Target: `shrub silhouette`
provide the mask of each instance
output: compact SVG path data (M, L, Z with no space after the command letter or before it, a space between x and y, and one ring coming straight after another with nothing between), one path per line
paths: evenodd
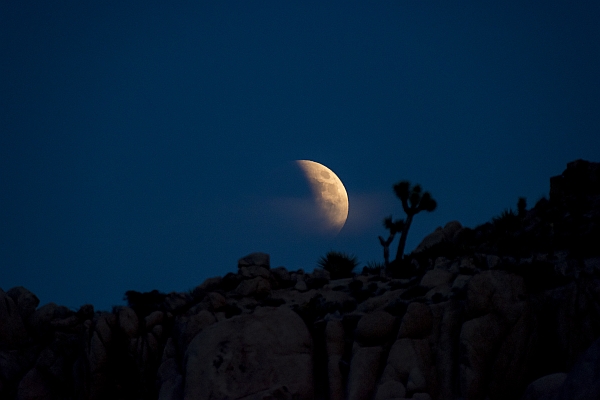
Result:
M320 258L317 264L330 273L331 279L338 279L350 277L352 276L352 271L358 264L357 258L355 256L340 252L334 251L329 251L325 256Z
M501 234L505 234L513 232L517 230L520 226L520 221L517 214L511 209L505 209L499 216L492 219L494 228L497 232Z
M418 184L412 187L409 181L402 181L392 186L396 195L401 201L403 209L407 216L405 220L403 220L400 239L395 261L402 260L408 232L412 223L414 216L422 211L433 212L437 206L437 202L434 200L429 192L422 192L422 188Z
M371 274L372 275L379 275L379 274L385 267L385 265L378 262L372 261L365 264L367 265L363 267L362 272L363 275Z

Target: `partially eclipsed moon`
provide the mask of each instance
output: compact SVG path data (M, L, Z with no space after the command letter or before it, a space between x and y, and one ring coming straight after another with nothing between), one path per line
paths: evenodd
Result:
M319 163L307 160L298 160L296 161L304 173L309 183L319 210L321 218L324 222L327 229L336 233L340 231L346 222L349 207L348 196L344 186L336 174L328 168Z

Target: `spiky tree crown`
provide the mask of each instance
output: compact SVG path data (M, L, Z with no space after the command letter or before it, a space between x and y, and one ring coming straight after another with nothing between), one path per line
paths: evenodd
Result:
M386 229L390 231L390 234L394 235L399 232L404 228L405 222L405 221L401 219L399 220L393 221L392 216L390 215L383 220L383 225Z
M425 211L432 212L437 206L437 202L434 200L429 192L422 193L422 189L420 185L416 185L411 188L410 182L406 181L402 181L394 185L394 191L397 197L401 200L404 211L408 215L413 215L421 211Z

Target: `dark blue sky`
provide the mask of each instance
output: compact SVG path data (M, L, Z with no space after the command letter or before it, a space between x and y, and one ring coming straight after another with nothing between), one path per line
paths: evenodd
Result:
M387 214L403 215L391 187L403 178L423 185L440 204L435 212L417 216L408 238L407 251L438 226L455 219L470 227L483 223L526 196L530 205L549 192L549 176L561 173L568 162L578 158L600 161L600 2L594 1L508 2L441 2L413 1L371 5L355 2L177 2L177 6L156 2L0 2L0 289L23 285L38 295L43 303L54 302L76 308L87 302L102 310L121 303L125 290L185 291L208 278L236 270L236 259L252 251L270 252L273 266L313 270L319 257L331 249L354 253L364 263L383 259L377 236L385 233L380 222ZM310 191L290 162L297 159L315 160L331 168L343 181L349 194L350 214L347 224L336 238L323 237L295 220L296 208Z

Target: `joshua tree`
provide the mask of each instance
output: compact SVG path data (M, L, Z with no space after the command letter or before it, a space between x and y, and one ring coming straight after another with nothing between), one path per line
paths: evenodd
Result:
M385 228L389 230L389 235L386 241L382 236L379 236L379 240L382 246L383 246L385 267L387 268L389 265L389 247L395 236L397 232L401 231L404 227L405 221L403 220L399 220L393 221L391 215L383 220L383 224Z
M402 181L392 186L396 195L401 201L403 209L407 216L402 225L401 234L395 261L399 261L402 260L408 232L415 214L423 211L431 212L435 210L437 206L437 202L434 200L429 192L422 193L422 189L420 185L416 185L411 188L410 182L406 181Z
M519 197L517 205L518 215L520 218L524 218L527 212L527 205L526 198L524 197Z

